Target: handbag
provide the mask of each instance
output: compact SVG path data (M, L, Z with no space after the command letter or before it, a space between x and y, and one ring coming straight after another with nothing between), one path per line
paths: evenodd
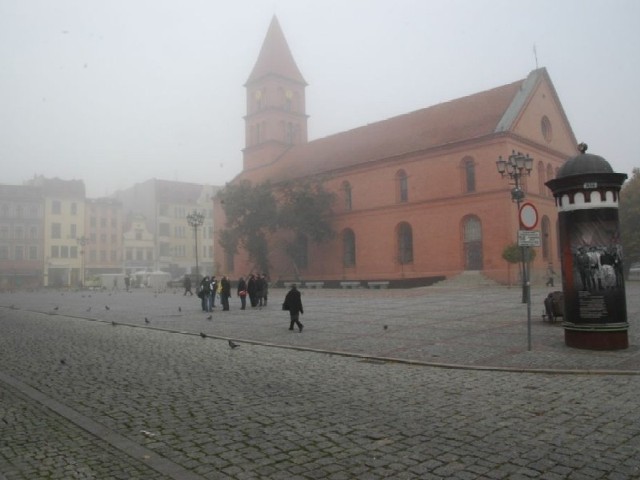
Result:
M288 311L290 310L289 306L285 301L282 305L282 310L284 311Z

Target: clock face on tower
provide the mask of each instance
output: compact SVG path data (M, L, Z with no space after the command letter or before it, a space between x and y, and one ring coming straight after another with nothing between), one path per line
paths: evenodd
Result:
M289 100L291 100L293 96L293 92L291 90L287 90L285 93L285 97Z

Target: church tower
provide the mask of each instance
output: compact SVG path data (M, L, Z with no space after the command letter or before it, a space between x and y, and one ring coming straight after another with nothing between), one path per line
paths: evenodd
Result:
M247 96L247 113L245 117L245 142L243 168L245 170L268 164L275 160L291 146L307 142L307 121L305 95L305 89L307 85L294 60L278 21L274 15L268 30L257 60L245 85Z

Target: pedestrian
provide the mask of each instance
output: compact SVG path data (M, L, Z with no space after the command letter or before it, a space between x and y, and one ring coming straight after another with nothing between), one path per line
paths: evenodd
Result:
M553 287L554 285L555 272L553 268L553 266L551 262L549 262L547 268L547 279L546 286L550 286Z
M226 275L223 275L219 283L220 293L220 300L223 307L223 311L230 311L229 304L229 299L231 295L231 286L229 281Z
M211 278L211 287L212 297L211 306L212 308L216 308L215 302L216 300L216 295L218 294L219 288L219 283L214 274Z
M129 292L130 287L130 283L131 279L129 275L127 273L124 278L125 287L127 292Z
M250 302L251 307L257 307L257 290L256 279L254 274L250 274L249 278L247 282L247 290Z
M266 274L263 274L263 306L267 306L268 293L269 287L269 280Z
M247 284L243 277L240 277L238 282L237 289L237 294L240 299L241 303L241 310L245 310L246 308L247 286Z
M211 287L210 278L206 275L202 280L199 287L198 295L201 299L202 310L206 312L211 312Z
M185 275L184 278L183 282L183 286L185 290L183 295L185 296L188 294L191 296L193 296L192 288L192 284L190 275Z
M257 304L260 308L261 307L263 306L264 294L264 284L265 282L263 277L261 274L257 274L255 278L256 286L256 298Z
M304 326L299 320L299 315L304 313L303 306L301 300L301 295L294 283L290 290L286 295L282 306L283 310L288 310L290 315L290 323L289 330L294 330L294 325L295 323L298 327L301 334Z

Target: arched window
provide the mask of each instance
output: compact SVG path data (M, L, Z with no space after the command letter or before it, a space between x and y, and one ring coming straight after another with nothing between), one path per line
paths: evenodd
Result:
M554 177L554 173L553 168L551 164L547 164L546 169L546 180L548 181L553 179ZM552 192L545 185L545 192L547 196L552 196Z
M544 260L548 261L550 258L550 223L549 219L546 215L542 217L541 226L542 246L541 244L542 250L542 255Z
M295 139L295 125L291 122L287 122L285 125L285 142L288 144L293 144Z
M473 215L463 218L463 244L464 252L465 270L482 270L483 266L482 235L482 227L480 219Z
M234 252L225 250L224 254L225 262L225 270L228 272L233 272L234 270Z
M356 264L356 255L355 236L354 232L350 229L345 229L342 235L343 249L343 267L354 267Z
M404 222L398 225L397 230L398 259L398 262L403 265L413 263L413 249L412 228L408 223Z
M408 180L406 172L403 170L399 170L396 174L397 189L398 195L398 202L403 203L408 202Z
M539 161L537 165L538 180L539 186L539 192L541 195L545 195L545 189L546 191L545 182L545 169L543 161Z
M475 163L472 157L465 157L462 161L462 166L464 178L464 182L463 187L465 193L471 193L476 191Z
M350 211L351 211L352 207L352 189L350 184L348 181L344 181L342 185L342 188L344 196L344 204L345 210Z

